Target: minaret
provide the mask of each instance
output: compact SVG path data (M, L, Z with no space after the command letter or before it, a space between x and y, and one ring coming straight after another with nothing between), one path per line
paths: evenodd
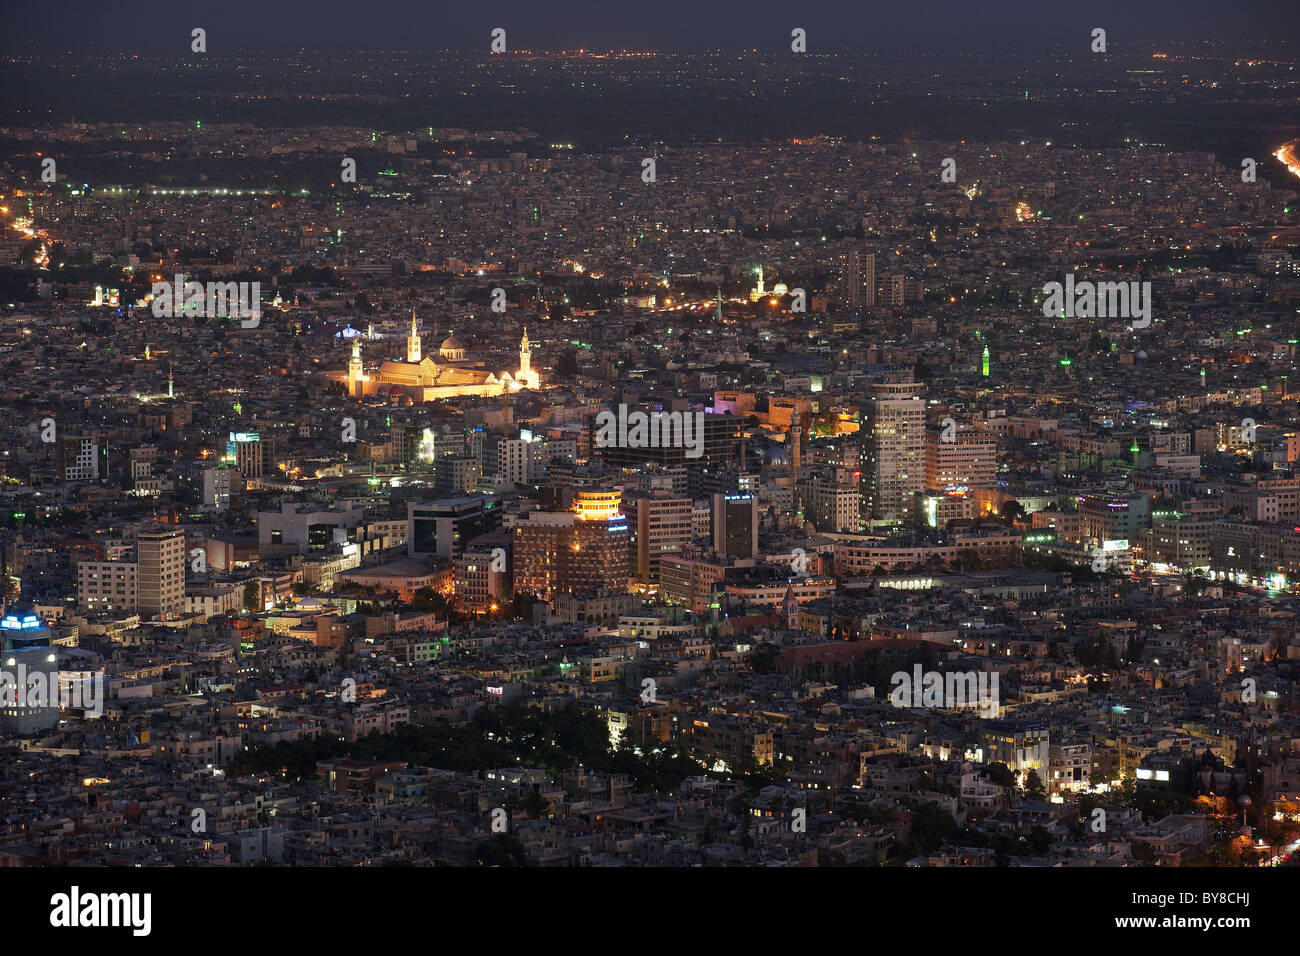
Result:
M990 373L990 350L986 343L984 347L982 355L982 377L988 377Z
M526 387L532 387L531 357L531 351L525 325L521 341L519 357L520 362L517 380Z
M411 329L407 342L407 363L418 364L421 360L421 341L417 326L416 316L414 306L412 310Z
M347 381L349 394L354 397L360 396L362 390L363 368L360 338L353 339L351 359L349 364Z
M802 443L805 428L810 427L811 423L810 417L805 421L805 414L797 414L792 417L791 469L793 478L797 482L800 476L801 465Z
M170 365L169 367L168 388L167 395L169 399L174 397L174 380L172 367Z

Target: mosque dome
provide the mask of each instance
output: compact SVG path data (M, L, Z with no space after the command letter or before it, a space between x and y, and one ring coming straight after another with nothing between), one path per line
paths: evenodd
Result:
M789 455L783 447L778 445L772 445L764 452L764 465L769 466L784 466L789 464Z
M441 357L445 359L456 360L463 358L466 347L464 343L459 340L454 332L441 343L440 350Z

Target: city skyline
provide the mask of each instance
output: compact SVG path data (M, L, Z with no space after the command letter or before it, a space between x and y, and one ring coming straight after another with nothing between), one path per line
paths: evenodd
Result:
M155 4L130 11L73 2L8 14L0 68L0 710L0 869L23 871L14 912L56 932L87 924L169 939L203 888L296 871L274 913L306 911L336 867L355 869L366 898L400 910L440 889L436 871L476 869L491 910L501 868L550 869L569 895L590 872L678 887L722 867L750 906L749 869L891 870L885 904L918 921L942 869L982 906L1015 897L1036 911L1011 929L1286 928L1279 878L1300 861L1300 57L1289 4L883 5L536 6ZM284 922L271 935L344 933L355 906Z

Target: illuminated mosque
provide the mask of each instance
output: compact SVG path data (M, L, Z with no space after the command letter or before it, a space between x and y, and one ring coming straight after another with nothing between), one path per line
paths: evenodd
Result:
M351 397L405 395L418 402L465 396L491 397L526 389L540 389L540 374L531 368L531 349L525 328L520 346L518 370L495 373L466 361L466 347L453 333L441 343L437 362L422 354L421 338L413 310L406 361L384 361L374 370L367 372L363 363L360 338L353 338L351 359L346 372L329 372L330 379L344 383Z

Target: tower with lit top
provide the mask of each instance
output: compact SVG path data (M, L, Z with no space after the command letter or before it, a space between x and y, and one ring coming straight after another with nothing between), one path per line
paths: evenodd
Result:
M7 736L30 736L57 726L59 718L59 677L57 652L52 645L52 632L36 613L32 604L10 604L0 616L0 669L6 678L11 698L0 711L0 732Z
M421 339L418 331L415 310L413 307L412 312L410 334L407 339L407 363L417 364L421 361L422 353Z
M988 377L990 373L990 351L988 345L985 344L982 354L982 377Z
M540 375L531 369L531 348L525 325L520 345L519 360L519 368L516 380L521 388L526 388L535 390L540 387Z
M364 375L360 339L354 338L352 348L351 358L349 363L347 379L348 391L351 396L356 397L362 394Z

